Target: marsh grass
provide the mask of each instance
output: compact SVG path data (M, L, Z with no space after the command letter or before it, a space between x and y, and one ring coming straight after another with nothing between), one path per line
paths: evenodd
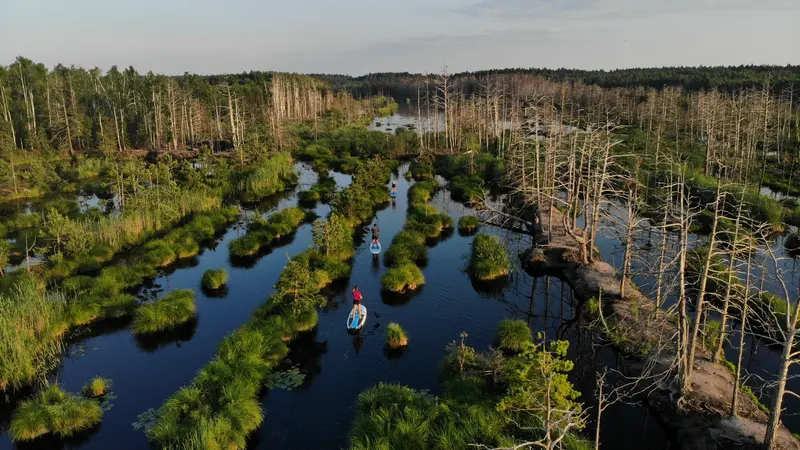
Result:
M509 275L511 264L504 246L497 237L483 234L479 234L473 240L468 268L471 274L479 281L491 281Z
M88 397L93 398L104 396L105 394L109 392L111 385L111 380L101 377L95 377L88 383L84 386L83 391L84 395Z
M217 290L223 287L227 283L228 277L228 272L224 269L207 269L203 275L202 280L202 287L207 290Z
M0 342L0 391L11 387L18 388L31 382L55 364L59 355L63 349L61 337L66 327L66 302L64 296L59 294L48 294L37 288L36 281L22 277L7 295L0 295L0 329L3 333Z
M474 233L478 230L479 225L479 221L477 217L473 216L462 216L458 222L458 230L460 234L465 235L470 235Z
M241 172L234 175L235 188L243 201L255 201L275 194L285 189L288 185L296 182L297 178L293 168L293 161L289 152L279 152L271 155L257 164Z
M390 349L397 349L408 345L408 336L406 332L400 325L395 322L390 322L387 327L387 344Z
M502 320L498 328L497 335L498 344L500 349L516 352L522 351L532 342L531 331L527 323L522 320Z
M301 208L291 207L274 214L265 220L256 220L248 225L248 232L242 237L232 240L229 244L229 252L232 257L243 257L254 256L258 254L276 243L280 239L294 233L298 226L311 218Z
M417 265L409 261L390 268L387 271L381 278L381 283L383 288L391 292L402 293L413 291L425 284L425 279L423 273Z
M194 291L190 289L180 289L171 292L162 298L138 308L135 313L132 325L134 333L139 334L153 333L169 329L186 322L194 316L196 309L194 295Z
M97 401L88 399L82 399L65 392L55 385L50 385L33 398L22 402L12 416L9 433L13 441L28 441L50 433L54 434L60 437L68 437L89 429L100 423L104 412Z

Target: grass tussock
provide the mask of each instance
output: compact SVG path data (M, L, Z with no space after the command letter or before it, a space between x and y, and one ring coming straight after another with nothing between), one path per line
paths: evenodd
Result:
M106 395L109 391L111 387L111 380L101 377L95 377L88 383L83 387L83 392L86 397L93 398L100 397Z
M202 288L209 290L216 290L221 288L227 283L228 279L228 272L224 269L207 269L203 275L202 280Z
M275 194L285 189L288 185L296 183L297 177L293 165L293 160L290 154L286 152L280 152L271 155L267 158L239 173L234 174L234 184L239 195L242 200L248 202L256 201Z
M473 216L462 216L458 222L458 230L461 234L465 235L469 235L475 233L478 229L479 225L479 221L477 217Z
M400 325L395 322L390 322L387 327L387 344L390 349L396 349L404 347L408 345L408 336L406 332Z
M532 343L531 330L526 322L522 320L502 320L498 328L497 335L499 348L515 352L521 351Z
M234 240L229 243L229 251L231 256L236 257L244 257L253 256L273 245L277 240L290 235L295 232L298 226L307 220L308 216L301 208L291 207L274 214L265 220L256 220L248 225L248 232L243 236Z
M509 274L510 270L511 264L504 246L497 237L483 234L476 236L472 244L469 265L469 271L477 280L484 281L496 280Z
M190 289L181 289L173 291L160 299L139 308L135 313L132 325L134 333L139 334L147 334L167 330L175 327L188 321L194 316L196 309L194 291Z
M33 398L22 402L12 416L9 430L9 434L14 442L32 440L47 434L54 434L62 438L71 436L94 427L102 421L103 411L98 402L94 400L79 398L62 390L57 385L51 385L45 389Z
M421 270L412 262L405 262L397 266L389 268L385 274L381 278L381 283L383 288L389 291L397 293L404 293L413 291L419 288L425 284L425 279Z

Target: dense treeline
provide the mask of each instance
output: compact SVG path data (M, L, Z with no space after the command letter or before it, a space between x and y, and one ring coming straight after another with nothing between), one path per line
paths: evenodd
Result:
M763 65L741 65L739 66L642 68L607 70L597 70L529 68L514 68L457 73L452 76L457 79L483 79L495 75L532 75L556 82L575 82L607 88L633 88L640 87L661 89L665 87L680 87L688 91L708 90L713 88L729 92L744 88L761 86L768 79L778 92L795 84L800 84L800 67L792 65L781 66ZM416 74L405 72L372 73L355 77L343 75L331 75L319 74L314 76L324 80L337 89L347 89L359 96L384 95L391 95L398 99L414 98L415 92L414 85L431 79L430 75Z
M334 93L326 83L311 77L296 74L253 72L236 75L200 76L187 74L179 77L139 73L132 67L122 70L115 66L104 73L98 68L88 69L58 65L50 71L42 64L20 57L13 63L0 69L0 150L6 153L16 148L35 151L56 150L72 153L81 150L121 151L128 149L159 149L180 150L208 145L218 149L245 147L253 151L273 143L282 144L281 123L283 119L312 119L332 107L349 101L349 96Z

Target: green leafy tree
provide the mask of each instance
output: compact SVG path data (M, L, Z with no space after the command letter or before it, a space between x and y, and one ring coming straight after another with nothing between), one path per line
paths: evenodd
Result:
M315 222L313 230L314 240L314 244L321 253L326 256L342 260L351 257L354 251L353 246L352 232L349 226L347 218L341 214L333 212L328 220Z
M542 443L546 449L558 448L558 444L571 432L582 429L585 425L585 417L581 404L577 400L580 394L569 381L567 373L573 369L574 363L566 358L569 345L569 341L552 341L547 349L544 344L531 344L517 357L512 359L507 378L509 386L506 394L498 405L498 410L509 415L510 419L519 424L522 431L531 434L525 438Z
M305 311L312 308L323 306L326 300L321 294L308 263L307 259L300 259L296 260L290 260L286 266L276 286L277 289L291 308L294 313Z
M55 253L60 253L62 250L62 244L71 226L70 219L67 217L61 214L54 208L51 208L45 215L43 223L43 232L55 240Z

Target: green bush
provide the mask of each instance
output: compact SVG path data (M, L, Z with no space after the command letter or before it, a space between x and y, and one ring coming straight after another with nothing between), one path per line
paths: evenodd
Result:
M391 292L402 293L413 291L425 284L425 279L421 270L412 262L405 262L397 266L389 268L386 273L382 276L381 281L383 288Z
M194 295L194 291L190 289L180 289L171 292L164 297L141 307L136 312L133 320L132 327L135 334L145 334L158 332L173 328L190 320L194 315L196 309Z
M467 234L471 234L477 231L479 225L479 221L477 217L473 216L462 216L458 222L458 229L460 233Z
M224 269L209 269L204 272L202 279L202 285L204 289L211 290L215 290L219 289L227 283L228 277L227 271Z
M22 402L13 414L9 430L9 434L14 442L32 440L44 435L52 433L62 438L71 436L79 432L92 428L102 421L103 411L98 402L86 399L82 399L63 391L57 385L51 385L31 399Z
M408 337L406 331L398 324L394 322L390 322L387 327L387 344L389 348L394 349L404 347L408 345Z
M504 246L497 237L483 234L476 236L472 244L469 266L469 270L476 279L483 281L495 280L504 276L508 275L511 265Z
M497 334L499 348L506 350L518 352L524 350L528 345L532 343L531 331L527 323L522 320L502 320L499 326Z

